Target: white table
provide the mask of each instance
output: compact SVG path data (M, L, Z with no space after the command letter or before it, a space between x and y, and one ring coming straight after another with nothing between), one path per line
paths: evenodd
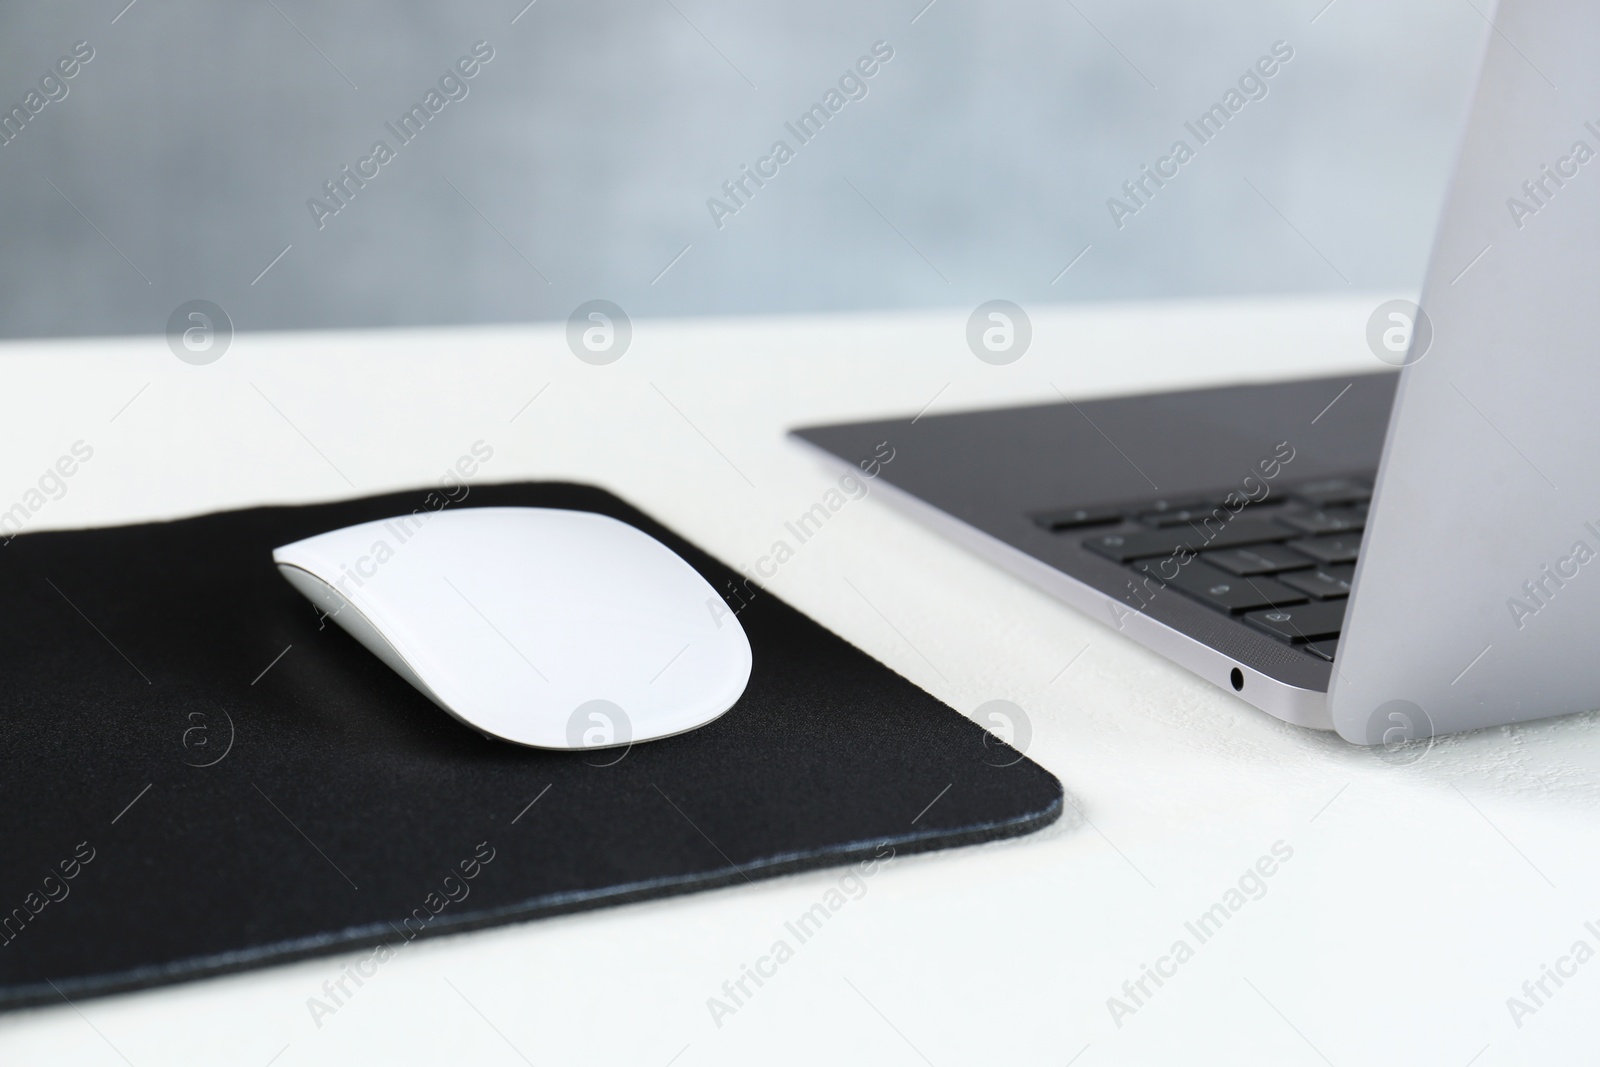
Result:
M1025 707L1035 728L1029 754L1063 781L1072 807L1058 824L1029 838L892 861L720 1028L705 1003L839 879L832 870L413 944L318 1027L306 1003L358 953L0 1017L0 1062L77 1064L628 1063L1137 1064L1494 1064L1592 1062L1600 963L1586 963L1517 1027L1506 1002L1581 939L1600 950L1599 865L1600 725L1592 714L1443 740L1418 764L1397 767L1337 739L1279 723L931 534L871 497L848 506L771 579L775 592L963 712L1000 697ZM587 366L567 351L561 326L239 336L219 363L199 368L175 360L161 338L15 343L0 347L0 507L6 507L78 438L96 451L31 528L121 522L385 491L434 479L480 438L495 448L480 481L567 477L604 484L735 566L753 561L834 476L783 434L805 422L1055 399L1195 384L1372 367L1361 329L1380 297L1033 309L1034 347L1011 367L983 365L964 346L965 313L637 322L632 348L613 366ZM1280 841L1294 854L1204 945L1187 928ZM1107 1003L1182 938L1195 953L1119 1020ZM844 580L867 592L892 628Z

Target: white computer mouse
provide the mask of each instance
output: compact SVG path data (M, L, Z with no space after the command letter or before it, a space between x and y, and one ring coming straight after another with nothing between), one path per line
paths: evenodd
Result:
M672 550L633 526L596 513L553 509L489 507L420 512L335 530L277 548L272 555L284 577L352 636L447 712L489 736L550 750L613 747L677 734L706 724L724 714L744 692L752 666L752 651L742 627L712 586Z

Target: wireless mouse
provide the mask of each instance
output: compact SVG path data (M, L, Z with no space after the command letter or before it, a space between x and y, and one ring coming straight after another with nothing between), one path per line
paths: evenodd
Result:
M529 746L552 749L591 749L625 745L688 731L720 717L738 700L749 679L753 654L741 625L709 583L672 550L633 526L600 514L554 509L488 507L418 512L323 533L276 549L272 557L286 579L329 617L441 708L486 735Z

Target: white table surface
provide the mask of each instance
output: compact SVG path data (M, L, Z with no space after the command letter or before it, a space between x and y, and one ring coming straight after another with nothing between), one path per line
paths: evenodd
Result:
M358 953L0 1017L0 1061L9 1064L635 1064L860 1063L885 1064L1541 1064L1593 1062L1600 963L1586 963L1518 1027L1506 1002L1581 939L1600 949L1584 922L1600 919L1600 725L1593 714L1445 739L1415 765L1394 765L1338 739L1281 724L912 523L872 496L849 504L769 582L779 595L966 714L996 697L1022 705L1034 724L1029 755L1061 778L1071 805L1060 823L1025 839L893 860L720 1028L705 1003L840 878L829 871L414 943L318 1027L306 1003ZM432 480L480 438L495 448L478 481L565 477L604 484L731 564L750 564L835 477L783 434L790 425L1012 402L1370 368L1362 327L1378 296L1033 309L1034 347L1011 367L986 366L964 347L965 312L637 323L632 347L616 365L595 368L570 355L560 326L238 336L220 362L199 368L175 360L161 337L0 345L0 507L8 506L77 439L95 454L31 528L113 523L388 491ZM1207 944L1185 930L1280 840L1294 854ZM1114 1021L1106 1001L1182 938L1196 951L1135 1013Z

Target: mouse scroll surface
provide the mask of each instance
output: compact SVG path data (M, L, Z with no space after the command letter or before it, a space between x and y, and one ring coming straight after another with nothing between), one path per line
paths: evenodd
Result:
M668 736L704 725L730 709L745 689L753 661L744 629L709 583L673 551L631 525L590 512L527 508L469 508L407 515L331 531L275 549L274 560L287 579L332 619L443 709L484 733L523 745L559 749L609 747Z

